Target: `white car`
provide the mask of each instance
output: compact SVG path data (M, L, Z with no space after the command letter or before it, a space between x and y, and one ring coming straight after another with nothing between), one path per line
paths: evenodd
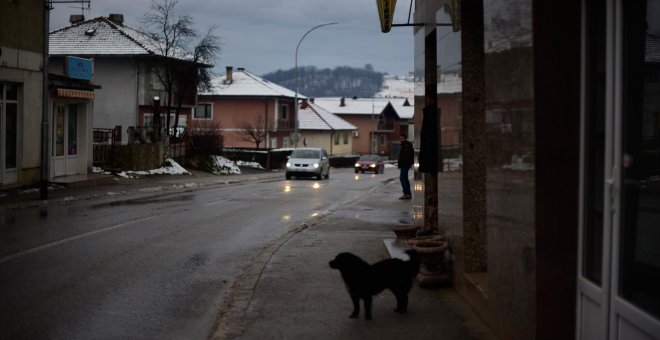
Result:
M286 163L285 176L288 181L292 176L297 177L316 177L320 179L324 178L328 179L330 174L330 165L327 153L323 148L296 148L291 154Z

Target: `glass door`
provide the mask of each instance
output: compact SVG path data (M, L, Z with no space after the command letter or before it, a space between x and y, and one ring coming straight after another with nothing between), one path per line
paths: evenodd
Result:
M641 340L660 339L660 234L660 0L623 1L619 0L606 1L584 0L582 97L581 190L579 261L577 308L577 339L622 339Z
M79 166L78 161L78 113L77 104L70 104L56 103L54 109L53 115L52 146L53 172L54 177L76 174Z

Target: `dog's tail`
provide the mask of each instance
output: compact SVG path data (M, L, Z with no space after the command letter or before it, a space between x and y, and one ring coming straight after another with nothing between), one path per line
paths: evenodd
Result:
M409 249L404 252L409 255L409 261L407 261L410 275L414 277L418 274L420 267L420 259L419 255L416 251L412 249Z

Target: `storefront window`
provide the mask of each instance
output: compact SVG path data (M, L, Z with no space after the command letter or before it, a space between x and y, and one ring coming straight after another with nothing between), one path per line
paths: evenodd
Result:
M621 236L620 245L621 250L619 279L620 283L620 295L638 307L656 317L660 317L660 249L660 178L660 82L648 75L660 73L660 51L653 46L660 46L660 0L623 1L623 41L624 73L622 117L623 121L622 190Z

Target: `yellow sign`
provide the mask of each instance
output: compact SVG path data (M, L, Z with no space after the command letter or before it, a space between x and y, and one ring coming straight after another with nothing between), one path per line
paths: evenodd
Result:
M384 34L390 31L392 24L393 17L394 11L396 4L396 0L376 0L378 6L379 18L380 16L381 29Z

